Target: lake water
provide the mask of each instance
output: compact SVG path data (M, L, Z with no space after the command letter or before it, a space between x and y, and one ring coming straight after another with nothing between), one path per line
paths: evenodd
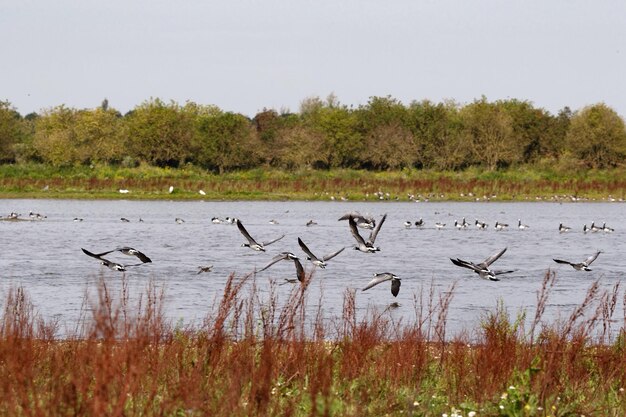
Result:
M464 328L475 328L486 311L492 311L501 300L513 316L523 308L533 315L537 294L547 268L557 270L557 281L550 297L544 318L551 321L566 318L582 301L592 282L598 279L603 290L609 290L625 276L626 242L623 227L626 216L624 203L535 203L293 202L211 202L32 200L0 199L0 214L5 216L14 211L26 218L31 210L48 216L42 221L0 222L0 293L2 300L11 286L21 285L27 290L40 314L47 318L54 317L70 327L79 317L85 295L102 276L114 286L123 274L101 266L98 261L83 254L81 248L99 252L129 245L152 257L152 263L129 269L125 274L132 292L142 293L151 280L164 287L166 295L165 314L175 322L195 323L205 317L222 294L227 277L232 272L240 276L262 267L278 252L291 251L301 256L307 272L313 268L296 243L299 236L315 254L323 255L354 244L347 222L336 220L345 213L354 210L379 218L385 213L389 214L375 242L382 249L380 253L368 254L348 249L328 262L327 270L316 269L310 289L309 308L316 312L320 295L325 318L340 316L345 289L360 289L368 283L373 273L389 271L403 278L398 298L391 296L389 283L383 283L365 292L356 291L357 312L363 317L371 309L383 310L394 301L400 305L391 312L395 319L415 320L415 298L433 285L437 297L456 283L448 318L448 330L454 332ZM509 250L493 265L493 269L515 269L498 282L483 280L469 270L460 268L449 262L451 257L478 262L505 247ZM211 217L238 217L256 240L266 241L285 234L285 238L267 247L267 254L240 247L245 240L234 225L211 223ZM294 278L293 262L280 262L255 276L262 294L272 279L281 284L284 278ZM598 250L603 252L591 266L592 272L575 271L571 266L555 264L552 257L580 262ZM592 221L615 228L613 233L583 233L583 224L590 225ZM136 263L137 259L114 252L105 258L122 263ZM456 230L453 222L464 217L472 224L467 230ZM421 217L426 222L423 228L404 228L404 221L414 222ZM615 316L618 328L622 326L623 307L620 300ZM475 219L489 222L488 230L477 230L473 225ZM278 286L279 297L286 298L293 285ZM213 272L197 274L198 266L214 264ZM509 223L509 230L495 231L494 221ZM558 233L559 222L572 227L569 233ZM517 219L530 226L526 231L517 229ZM444 229L435 229L435 222L447 223ZM181 225L173 220L178 217L186 220ZM317 225L306 227L308 220L316 221ZM361 234L367 236L369 231L361 229Z

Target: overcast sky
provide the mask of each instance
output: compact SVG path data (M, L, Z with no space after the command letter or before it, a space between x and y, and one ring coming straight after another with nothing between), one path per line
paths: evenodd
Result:
M297 112L303 98L334 93L341 103L356 106L367 103L369 96L392 96L407 104L414 100L429 99L436 102L451 99L463 104L485 95L489 101L511 98L526 100L555 114L566 105L575 110L602 101L626 117L626 1L594 0L398 0L380 1L358 0L222 0L149 1L121 0L0 0L0 100L8 100L22 115L62 104L76 108L96 108L104 98L122 114L154 96L183 104L188 100L252 116L264 108L286 109Z

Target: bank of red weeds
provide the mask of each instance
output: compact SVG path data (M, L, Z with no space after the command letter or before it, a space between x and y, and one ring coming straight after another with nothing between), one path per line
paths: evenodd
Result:
M443 415L625 415L626 357L625 318L615 318L616 306L626 301L619 284L604 292L595 281L583 301L564 322L546 323L542 318L556 275L548 270L538 293L535 315L527 320L521 315L512 320L503 305L496 308L477 327L451 335L446 332L447 315L455 287L437 294L432 285L415 296L415 318L412 323L394 321L389 313L371 310L365 317L357 317L354 291L345 291L342 317L326 321L320 308L313 318L307 314L307 282L292 289L287 300L279 300L276 284L271 283L269 294L262 297L252 277L230 276L221 299L199 328L174 327L163 315L164 293L152 284L132 303L124 279L115 295L106 280L100 280L96 300L87 301L77 328L60 339L57 335L60 323L41 320L23 287L11 288L5 297L0 332L0 415L23 416L91 415L95 416L314 415Z

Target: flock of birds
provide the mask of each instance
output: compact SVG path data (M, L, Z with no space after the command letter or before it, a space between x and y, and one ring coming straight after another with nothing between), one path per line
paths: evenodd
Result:
M378 222L372 217L368 215L362 215L358 212L348 212L337 220L342 221L347 220L350 232L355 241L353 249L367 254L376 253L382 249L374 244L381 228L387 218L387 214L383 215ZM117 271L124 271L128 268L152 262L150 258L139 250L129 247L119 247L107 251L96 253L81 248L85 254L100 261L102 265ZM471 270L484 280L499 281L499 276L516 271L491 269L492 265L507 251L506 247L478 263L457 258L449 258L454 265ZM241 246L260 252L266 252L267 247L284 238L284 234L270 240L262 241L254 238L239 219L228 217L224 219L213 217L212 223L235 224L246 241ZM285 283L305 282L306 276L305 271L299 256L291 252L281 252L275 256L263 267L256 272L260 273L281 261L293 261L295 268L295 278L287 279ZM297 242L306 257L315 267L326 268L328 262L343 252L348 247L343 247L323 256L316 255L299 236ZM391 293L395 297L399 294L401 283L401 278L390 272L374 273L373 277L361 291L365 291L384 282L391 281ZM581 262L575 262L559 259L553 259L555 263L571 265L575 270L584 271L592 271L589 267L598 257L602 251L598 251ZM119 264L103 257L114 252L119 252L125 255L136 257L140 262L132 264ZM592 222L591 227L583 226L583 232L611 232L615 230L606 226L599 227ZM421 218L415 222L405 222L404 226L408 228L413 226L420 227L425 227L425 221ZM464 217L460 222L455 220L455 227L459 229L471 227ZM486 223L476 219L474 225L477 229L484 229L488 227ZM503 231L509 225L495 221L494 229ZM199 267L198 274L211 271L212 265ZM561 234L570 231L570 227L560 224L558 230ZM359 228L371 230L366 238L359 233ZM518 229L523 230L530 228L518 219ZM308 220L307 227L316 224L313 220ZM176 218L176 223L181 223L185 220ZM437 223L435 227L440 228L441 223ZM273 219L270 223L277 224Z

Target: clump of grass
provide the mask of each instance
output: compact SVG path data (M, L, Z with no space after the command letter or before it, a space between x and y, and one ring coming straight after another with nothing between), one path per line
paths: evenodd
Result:
M468 415L472 411L478 415L625 415L626 407L624 399L626 348L624 323L619 330L611 328L620 295L620 285L603 291L597 282L591 285L585 297L566 320L550 323L542 318L557 276L549 270L538 293L537 304L532 321L522 312L512 319L502 303L485 315L478 325L452 335L445 330L455 286L438 294L431 282L415 294L414 321L397 321L389 310L357 311L355 291L346 289L341 316L328 320L320 307L312 313L308 306L308 288L312 275L286 293L271 281L268 290L259 291L254 276L229 276L222 296L198 327L173 326L164 315L164 292L152 283L139 295L131 295L125 279L115 286L101 278L94 296L86 297L79 325L59 338L59 323L43 321L23 288L10 288L4 298L0 327L0 415L23 416L55 415L168 416L332 415L351 416L396 414L419 415Z

